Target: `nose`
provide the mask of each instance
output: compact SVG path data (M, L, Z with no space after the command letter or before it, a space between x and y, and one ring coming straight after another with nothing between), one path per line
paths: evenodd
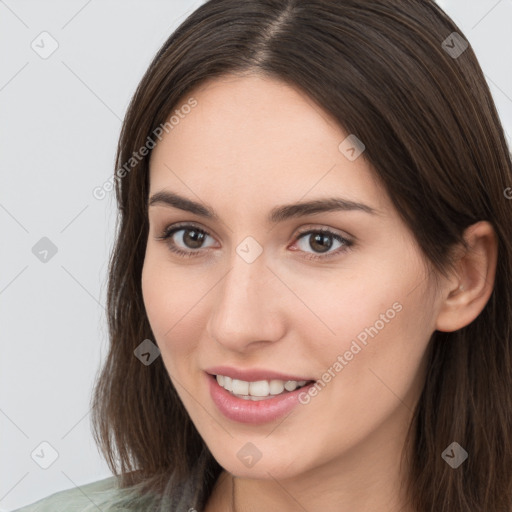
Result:
M212 292L210 299L212 303L211 312L207 324L208 334L221 345L227 349L234 351L242 352L277 341L283 337L285 328L284 313L285 303L284 299L285 287L268 267L263 254L250 264L237 254L234 254L230 268Z

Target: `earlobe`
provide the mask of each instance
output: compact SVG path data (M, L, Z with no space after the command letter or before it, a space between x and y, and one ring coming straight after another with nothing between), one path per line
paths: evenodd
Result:
M440 307L436 323L436 330L444 332L453 332L466 326L476 319L485 307L493 291L496 272L498 250L496 234L491 224L486 221L480 221L466 229L464 236L469 249L461 251L461 255L456 263L458 271L455 277L447 283L442 295Z

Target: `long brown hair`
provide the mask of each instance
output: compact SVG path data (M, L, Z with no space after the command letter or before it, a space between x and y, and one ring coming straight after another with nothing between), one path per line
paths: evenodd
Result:
M186 481L198 460L205 461L200 473L203 489L196 506L202 508L221 469L206 447L185 410L160 358L146 367L132 353L145 338L154 340L142 299L141 276L148 233L147 213L149 156L130 160L200 83L226 74L258 73L299 87L349 132L365 143L365 155L432 267L443 274L451 267L450 248L462 242L465 228L483 219L492 223L498 237L498 265L493 293L481 314L465 328L449 333L435 331L430 341L427 377L406 439L415 455L408 461L410 479L406 482L414 508L422 512L512 511L512 222L512 203L503 192L512 185L511 158L493 99L471 45L465 49L463 33L433 0L209 0L192 13L164 43L139 84L127 111L118 144L115 189L119 210L116 239L110 262L107 304L110 348L92 399L94 436L111 468L125 487L143 483L148 491L171 492L163 483ZM455 470L440 455L455 440L470 454L467 460Z

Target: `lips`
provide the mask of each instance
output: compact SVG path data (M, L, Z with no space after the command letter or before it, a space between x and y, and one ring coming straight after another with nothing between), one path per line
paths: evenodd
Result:
M219 385L211 373L209 376L205 371L204 376L205 383L210 392L210 396L218 411L226 418L235 422L257 425L274 421L288 414L296 407L300 406L299 395L302 393L308 393L309 388L315 384L313 383L297 389L291 392L283 393L261 400L256 401L243 399L235 396ZM284 377L292 377L290 376L284 375Z
M216 366L205 369L206 372L211 375L223 375L236 379L249 382L254 382L264 380L269 380L298 381L312 381L316 380L314 377L306 375L294 374L288 374L268 369L250 368L252 369L243 369L227 366Z

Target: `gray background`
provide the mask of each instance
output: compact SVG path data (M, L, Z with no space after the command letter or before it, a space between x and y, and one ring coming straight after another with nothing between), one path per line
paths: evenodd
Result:
M0 298L0 511L11 510L58 491L105 478L111 474L96 448L90 431L89 398L96 375L106 352L107 341L105 311L107 262L113 238L115 207L112 192L103 200L94 199L92 192L113 174L115 150L121 124L129 100L152 57L176 26L203 1L109 0L48 1L0 0L0 111L1 171L0 206L1 245ZM512 62L508 54L512 44L512 0L445 0L439 2L460 27L475 49L492 91L509 139L512 132ZM58 252L44 255L46 236ZM52 55L44 57L54 43L59 45ZM59 457L45 470L42 466L52 463L52 449Z

